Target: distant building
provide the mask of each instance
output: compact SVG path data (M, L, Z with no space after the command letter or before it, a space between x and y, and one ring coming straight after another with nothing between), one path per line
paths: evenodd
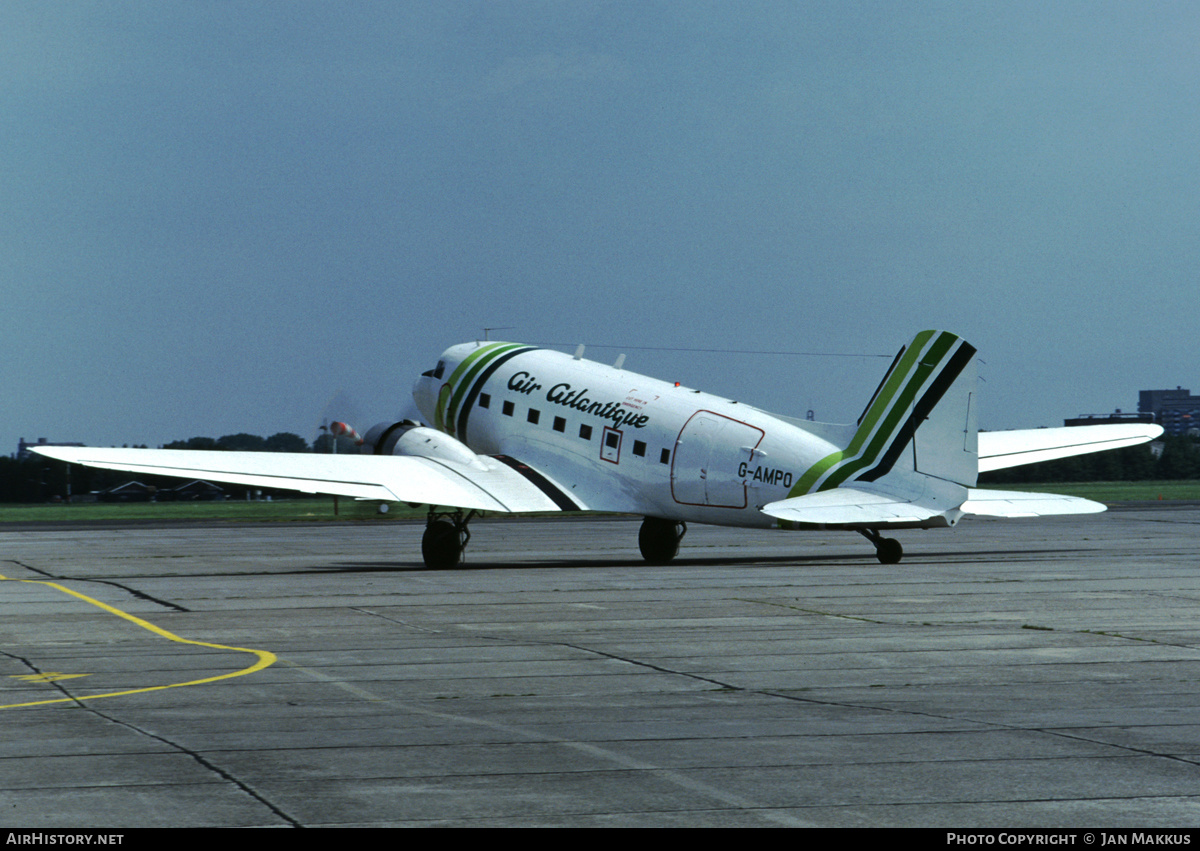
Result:
M1189 435L1200 436L1200 397L1191 395L1188 389L1178 387L1172 390L1144 390L1139 393L1139 412L1152 415L1153 421L1163 426L1166 435Z
M105 502L155 502L178 501L219 501L225 499L225 490L207 481L195 480L174 488L161 488L134 481L130 481L95 493L95 499Z
M177 501L222 501L226 499L226 493L222 488L209 482L200 480L195 480L174 488L168 489L160 489L157 494L158 501L172 500Z
M1064 426L1080 426L1108 424L1150 423L1154 422L1153 415L1146 413L1123 412L1118 409L1111 414L1082 414L1077 417L1064 420Z
M106 502L145 502L154 501L157 488L135 481L131 481L97 492L96 496L99 501Z

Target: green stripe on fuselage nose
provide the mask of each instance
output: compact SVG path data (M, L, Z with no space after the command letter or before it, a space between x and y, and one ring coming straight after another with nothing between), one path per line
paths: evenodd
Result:
M494 343L482 347L464 358L454 370L441 389L439 394L435 412L435 425L439 430L446 431L453 429L446 429L446 422L454 392L460 378L471 366L474 362L503 345L499 343Z
M506 350L498 353L484 364L480 364L481 369L472 371L464 386L469 388L458 405L453 424L455 434L462 443L467 443L467 428L470 415L475 404L494 373L512 359L528 352L536 351L536 347L515 345Z
M506 353L524 347L519 344L498 344L488 350L485 356L479 357L473 356L469 369L459 382L453 386L453 394L448 406L445 418L445 426L444 430L451 434L455 434L457 425L456 420L463 401L480 372L485 369L488 365ZM465 360L455 372L456 376L463 367L468 364Z

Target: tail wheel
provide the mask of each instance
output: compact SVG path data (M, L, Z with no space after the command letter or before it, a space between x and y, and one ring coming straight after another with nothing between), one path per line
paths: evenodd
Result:
M877 547L877 557L881 564L896 564L901 561L903 554L902 546L898 540L891 538L881 539L880 543Z
M898 540L891 538L884 538L876 531L872 529L859 529L858 531L875 546L878 560L883 564L896 564L901 561L903 554L903 548Z

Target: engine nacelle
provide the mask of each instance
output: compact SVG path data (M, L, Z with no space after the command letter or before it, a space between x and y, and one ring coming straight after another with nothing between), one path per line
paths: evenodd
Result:
M365 454L412 456L425 457L467 465L480 469L487 469L478 455L457 439L445 433L409 420L392 423L379 423L372 427L363 438L361 451Z

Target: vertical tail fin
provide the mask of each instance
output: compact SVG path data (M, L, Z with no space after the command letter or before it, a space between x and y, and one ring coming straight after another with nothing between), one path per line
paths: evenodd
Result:
M931 402L926 414L917 409L913 416L922 417L914 428L914 468L918 472L969 487L976 485L978 474L978 453L977 420L978 402L976 349L959 338L959 345L951 355L945 367L930 387Z
M978 467L975 348L956 335L947 332L922 331L900 351L859 420L858 427L846 448L821 460L801 476L789 496L834 488L850 480L876 481L894 470L914 471L969 487L976 483Z

